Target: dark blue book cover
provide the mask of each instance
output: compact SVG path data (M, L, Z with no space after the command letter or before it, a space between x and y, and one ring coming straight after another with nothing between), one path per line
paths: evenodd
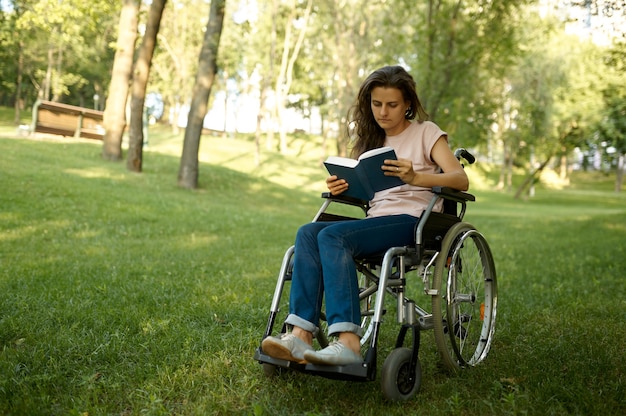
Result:
M342 194L344 195L368 201L372 199L375 192L405 184L400 178L393 176L385 176L381 167L384 165L384 160L393 160L397 159L394 149L390 147L382 147L363 153L358 160L340 157L329 157L324 163L329 173L347 181L349 188Z

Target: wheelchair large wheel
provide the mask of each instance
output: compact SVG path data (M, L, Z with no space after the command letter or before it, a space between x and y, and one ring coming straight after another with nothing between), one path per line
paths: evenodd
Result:
M384 397L389 400L394 401L402 401L407 400L417 393L421 385L421 366L418 359L414 368L410 364L411 362L412 350L408 348L395 348L389 355L384 362L381 373L381 386Z
M497 299L497 284L495 266L489 246L484 237L471 225L463 221L454 225L446 234L442 242L441 251L436 262L433 280L433 288L437 293L432 300L432 309L435 340L445 366L454 372L462 367L474 366L484 360L488 353L494 336Z

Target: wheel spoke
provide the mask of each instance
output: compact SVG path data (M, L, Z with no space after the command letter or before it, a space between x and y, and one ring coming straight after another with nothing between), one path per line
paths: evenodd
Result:
M435 268L434 287L441 296L433 296L433 316L435 324L435 338L446 367L454 370L461 366L477 364L485 358L491 343L495 321L496 290L495 269L489 248L483 236L467 223L458 223L449 230L442 243L442 252L440 257L446 261L439 261Z

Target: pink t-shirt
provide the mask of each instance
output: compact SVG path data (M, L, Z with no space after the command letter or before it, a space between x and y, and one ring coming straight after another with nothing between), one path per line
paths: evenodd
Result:
M427 173L439 173L439 168L431 159L431 151L438 139L443 136L447 141L447 133L441 130L435 123L428 121L421 122L413 122L401 133L395 136L386 136L385 145L395 149L398 159L408 159L413 161L413 169L418 172ZM419 217L430 202L433 194L429 188L419 187L405 184L400 186L377 192L370 202L369 217L374 217L390 215L406 214ZM442 211L442 201L438 201L434 211Z

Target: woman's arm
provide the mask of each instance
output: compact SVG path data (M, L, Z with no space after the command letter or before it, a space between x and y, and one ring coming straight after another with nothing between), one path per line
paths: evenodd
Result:
M450 149L446 140L443 135L436 142L431 151L431 158L444 172L435 174L415 172L411 161L406 159L392 160L386 160L383 168L387 176L398 176L406 183L415 186L425 187L444 186L450 187L462 191L468 190L469 186L469 180L463 168Z

